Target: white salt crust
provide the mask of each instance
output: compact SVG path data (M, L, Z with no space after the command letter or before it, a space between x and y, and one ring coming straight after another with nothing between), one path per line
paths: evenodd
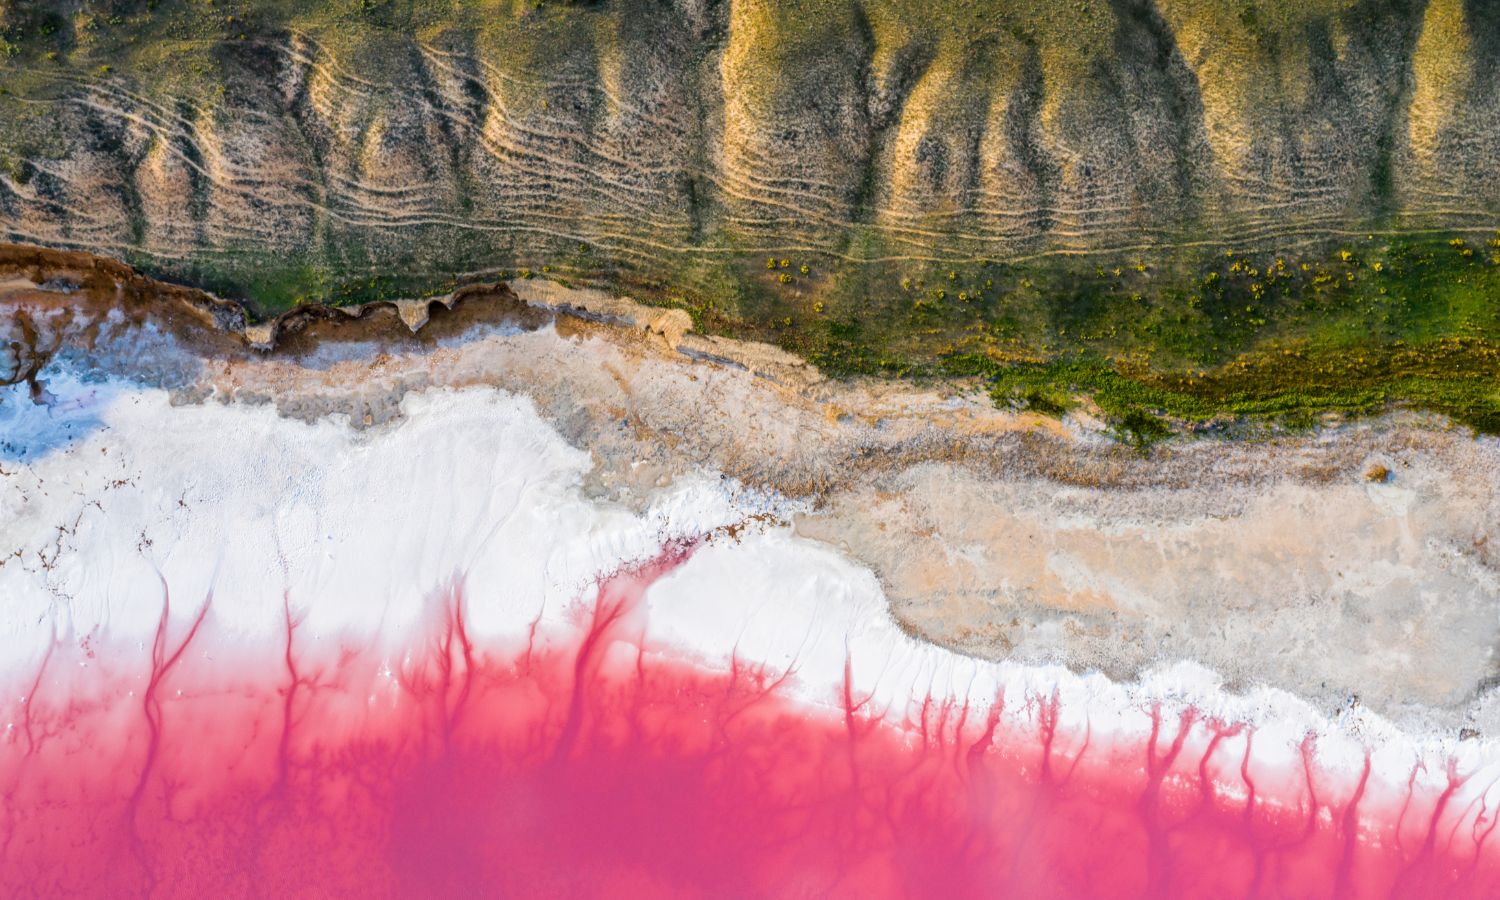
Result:
M172 406L165 391L56 372L47 381L53 402L35 406L20 386L4 389L0 420L0 665L13 685L33 669L52 641L97 636L116 646L149 648L169 589L172 622L183 627L208 601L220 639L279 648L289 606L302 636L359 643L397 659L423 622L433 595L462 582L470 635L483 642L519 639L538 622L566 630L602 575L659 553L665 543L748 522L733 536L720 532L649 592L645 647L717 671L736 663L792 673L782 690L835 713L846 689L870 710L911 721L924 698L966 706L975 721L1002 695L1007 719L1034 723L1045 700L1057 696L1062 730L1086 724L1096 739L1138 740L1150 732L1154 707L1169 736L1185 708L1216 721L1253 724L1258 764L1294 763L1312 733L1319 767L1357 773L1369 753L1376 778L1442 789L1451 762L1465 781L1452 802L1495 804L1489 789L1500 775L1500 745L1404 732L1358 706L1332 717L1283 691L1267 688L1229 694L1214 673L1189 662L1159 667L1129 685L1056 667L984 662L918 641L896 627L872 572L774 522L799 505L748 491L708 471L660 488L643 514L587 497L581 487L592 461L561 438L526 400L489 387L410 393L395 424L360 431L335 418L310 424L280 417L272 407L231 404Z

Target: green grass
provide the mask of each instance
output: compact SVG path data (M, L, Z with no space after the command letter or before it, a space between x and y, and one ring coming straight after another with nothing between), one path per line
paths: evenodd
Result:
M1210 422L1272 423L1292 428L1311 425L1319 414L1334 412L1357 416L1379 413L1395 402L1439 412L1485 433L1500 433L1500 356L1493 342L1448 340L1415 348L1378 350L1356 354L1303 352L1286 354L1254 354L1198 376L1123 367L1096 357L1072 357L1039 364L999 365L986 358L955 357L944 361L958 371L988 378L995 402L1055 415L1059 410L1058 392L1086 394L1129 439L1145 444L1168 436L1162 416L1197 425Z
M255 256L249 255L237 263L190 269L182 280L222 296L253 299L246 304L252 319L264 319L297 306L318 304L347 306L376 301L438 296L452 291L459 284L454 278L428 274L404 274L398 271L359 275L310 262L276 265L254 265Z
M1361 417L1402 405L1439 412L1482 432L1500 434L1500 235L1486 240L1443 235L1395 240L1370 238L1301 257L1227 254L1173 262L1061 263L884 273L891 285L884 297L863 284L864 311L825 302L830 316L803 315L795 328L785 327L785 305L767 299L751 330L804 354L833 375L980 378L998 403L1060 416L1086 396L1131 440L1146 444L1165 437L1167 420L1179 428L1255 426L1303 428L1328 411Z

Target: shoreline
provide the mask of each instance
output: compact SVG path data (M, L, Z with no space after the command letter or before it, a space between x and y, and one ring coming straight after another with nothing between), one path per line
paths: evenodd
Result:
M427 306L429 321L413 332L414 315L391 304L303 316L278 334L280 350L259 352L243 337L204 330L204 317L144 299L88 317L75 294L14 289L0 301L53 325L54 359L168 388L177 404L235 400L276 405L279 414L309 422L342 415L356 432L400 427L402 398L414 392L481 385L528 397L563 438L593 458L584 488L592 495L638 509L663 484L704 469L803 503L792 528L874 569L898 624L912 636L979 658L1065 664L1126 680L1172 659L1195 658L1246 690L1260 681L1283 686L1329 711L1353 696L1404 723L1494 731L1500 720L1487 647L1500 595L1490 534L1499 532L1500 448L1421 417L1398 416L1251 444L1211 439L1160 448L1147 459L1097 431L993 408L988 399L902 384L842 383L804 377L775 355L734 365L683 352L699 345L654 309L550 287L545 310L504 285ZM1290 656L1262 657L1254 648L1281 639L1305 643ZM1395 641L1409 660L1393 668L1374 659ZM743 348L718 344L713 355L726 360ZM1367 480L1374 466L1386 467L1387 481Z

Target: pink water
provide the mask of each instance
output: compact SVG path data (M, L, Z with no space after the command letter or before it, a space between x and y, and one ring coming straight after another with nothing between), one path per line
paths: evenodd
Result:
M47 897L1016 897L1020 898L1489 897L1500 895L1494 811L1478 800L1459 802L1464 775L1380 781L1366 768L1324 770L1310 737L1292 763L1262 761L1252 729L1188 713L1156 713L1154 734L1143 740L1107 739L1048 699L999 697L981 710L936 700L897 714L835 684L822 705L790 697L787 674L744 662L711 674L660 648L642 649L646 589L690 552L672 547L657 560L614 574L576 614L576 632L542 633L503 646L470 638L461 583L433 599L430 629L410 635L404 655L308 640L289 611L281 638L261 644L234 640L216 624L212 599L163 595L163 618L153 646L113 646L102 635L63 639L6 693L9 728L0 751L0 895Z

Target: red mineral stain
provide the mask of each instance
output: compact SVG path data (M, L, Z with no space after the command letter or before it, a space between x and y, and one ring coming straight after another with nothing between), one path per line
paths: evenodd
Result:
M146 649L59 638L8 693L9 728L0 754L0 894L21 897L587 897L1450 898L1500 895L1500 868L1489 842L1497 821L1486 791L1469 790L1455 763L1435 783L1418 771L1390 785L1363 768L1325 771L1310 737L1288 763L1260 761L1253 728L1188 712L1153 711L1145 739L1108 738L1056 697L996 697L981 710L938 697L915 703L911 713L878 708L846 678L820 706L788 696L793 673L735 659L727 672L709 672L662 648L643 646L644 592L692 552L674 545L657 558L607 577L567 631L536 626L514 647L474 639L461 580L433 599L431 625L396 655L356 645L326 647L306 638L288 599L281 639L251 648L216 626L212 597L190 602L165 590L156 638Z

